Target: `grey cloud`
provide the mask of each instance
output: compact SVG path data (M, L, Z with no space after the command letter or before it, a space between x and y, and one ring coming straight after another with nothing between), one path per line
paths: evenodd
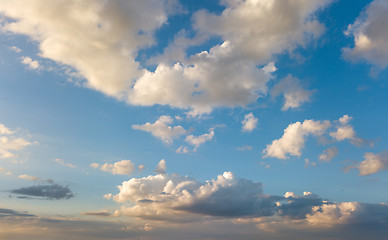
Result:
M38 185L27 187L12 190L9 192L16 194L20 194L22 198L34 197L53 200L68 199L75 197L74 196L74 195L68 186L64 186L57 184L53 184L51 185Z
M93 211L89 212L85 212L81 214L83 215L88 216L96 216L107 217L113 215L110 212L106 211Z
M9 209L0 208L0 218L5 217L19 216L24 217L36 217L35 215L29 214L25 212L20 212Z

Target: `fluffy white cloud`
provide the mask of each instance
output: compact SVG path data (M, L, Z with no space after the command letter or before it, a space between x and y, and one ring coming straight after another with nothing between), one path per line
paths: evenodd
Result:
M370 152L364 154L364 159L359 165L355 167L359 170L359 175L363 176L373 174L382 170L384 170L388 169L388 152L384 152L379 154L370 153Z
M330 162L338 153L338 148L336 147L331 147L325 150L324 151L319 157L319 160L325 162Z
M319 206L314 206L312 213L307 215L306 218L309 224L324 226L330 226L338 224L343 224L349 222L354 216L355 212L359 206L359 204L355 202L345 202L341 203L336 203Z
M176 1L145 0L141 1L122 1L86 0L81 3L75 0L43 1L3 0L0 9L0 13L11 19L2 22L1 29L6 32L27 35L39 43L40 56L71 67L86 79L83 85L132 104L146 106L159 104L182 108L191 109L193 115L209 112L215 107L224 106L229 107L242 106L254 102L261 96L267 93L266 83L270 80L270 73L276 69L271 61L273 55L293 50L299 46L304 46L312 39L317 38L324 30L324 26L315 19L315 12L329 4L329 0L292 0L284 1L278 0L220 1L227 8L219 15L203 11L198 11L192 19L197 35L193 39L177 37L173 44L180 43L175 59L180 60L157 62L157 69L153 72L141 68L139 63L135 60L140 49L148 47L154 43L154 31L167 22L171 9L179 7ZM223 44L213 46L210 50L198 53L186 58L185 49L189 46L194 46L213 36L220 36L223 40ZM260 68L269 63L268 67ZM63 11L64 5L67 10Z
M258 119L252 114L254 113L249 113L244 116L244 120L242 122L242 131L246 132L250 132L254 130L256 128L258 121Z
M284 104L282 108L283 112L291 108L296 108L300 107L303 103L311 101L310 100L311 96L314 92L314 90L308 90L303 88L300 83L299 79L296 78L290 75L287 76L287 77L283 79L278 83L271 89L271 93L272 97L276 97L280 95L281 93L284 97Z
M28 66L28 68L35 70L39 68L40 66L39 62L37 60L33 60L29 57L22 56L24 57L21 58L21 62L26 65Z
M194 150L195 152L197 148L204 143L211 140L214 136L214 130L212 127L210 130L209 128L209 133L206 133L199 136L189 135L185 138L185 141L191 145L195 146Z
M121 160L121 161L113 163L114 164L106 163L101 165L97 163L92 163L90 166L94 168L98 168L103 171L113 173L111 174L118 175L131 175L135 169L135 165L129 160Z
M352 126L348 124L352 119L352 117L347 116L349 115L345 115L338 120L340 124L336 126L337 130L334 132L330 132L330 136L337 141L350 140L351 143L357 146L359 146L368 142L364 139L357 137L356 133L353 127L354 126Z
M149 132L155 137L159 138L164 142L169 144L173 142L173 139L177 138L182 135L187 134L187 131L181 126L176 126L172 127L167 125L173 123L173 119L169 116L161 116L160 118L153 123L148 122L142 125L132 125L132 128L138 130Z
M15 20L3 23L2 30L9 32L28 35L39 42L41 56L72 67L81 73L87 80L86 85L111 96L120 97L130 86L134 78L140 75L139 66L134 59L138 50L153 43L153 31L162 25L167 19L167 1L152 0L136 1L116 1L88 0L80 2L75 0L46 1L42 0L34 1L13 1L4 0L0 7L0 12ZM62 10L65 5L66 11Z
M31 145L32 143L23 138L16 136L16 133L7 128L4 124L0 124L0 159L3 158L9 158L16 157L16 156L15 152L19 151L26 147L27 146Z
M301 155L301 150L304 146L305 138L310 135L317 136L323 135L325 132L332 124L328 121L323 121L305 120L303 123L299 122L294 123L289 125L284 131L283 136L279 139L274 140L271 144L267 145L266 149L263 152L265 153L264 157L273 157L281 159L287 159L288 155L300 157Z
M388 21L387 17L388 11L388 4L386 0L376 0L371 2L354 23L349 25L346 35L354 36L354 48L349 48L347 47L343 48L343 57L350 61L358 61L363 60L383 68L388 65Z

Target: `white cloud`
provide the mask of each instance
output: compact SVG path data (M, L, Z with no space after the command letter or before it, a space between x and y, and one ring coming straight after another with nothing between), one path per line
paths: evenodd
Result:
M338 141L349 140L353 145L360 146L360 145L368 143L368 141L364 139L357 137L354 129L352 125L347 124L352 120L352 117L347 116L349 115L345 115L338 120L340 124L336 126L337 130L334 132L330 132L330 136L334 139ZM374 143L369 143L372 144Z
M11 46L10 49L17 53L23 52L22 51L22 49L18 48L20 47L15 46Z
M324 151L319 157L319 160L325 162L330 162L338 153L338 148L336 147L331 147L325 150Z
M288 155L300 157L301 155L301 150L304 146L305 138L310 135L317 136L323 135L325 132L331 125L329 121L323 121L305 120L303 123L299 122L294 123L289 125L284 131L283 136L279 139L274 140L271 144L267 145L266 149L263 152L265 153L264 157L273 157L281 159L287 159Z
M306 158L305 161L305 162L304 166L307 167L311 166L314 167L316 166L316 162L313 162Z
M0 159L3 158L12 158L17 156L14 152L20 151L27 146L31 145L32 143L21 137L16 136L16 135L15 131L12 131L2 124L0 124Z
M132 128L138 130L149 132L155 137L159 138L164 142L169 144L173 142L173 139L177 138L182 135L187 134L187 131L181 126L176 126L172 127L167 125L172 124L173 120L170 116L161 116L160 118L153 123L148 122L142 125L132 125Z
M108 163L103 164L101 165L97 163L92 163L90 166L97 169L98 168L103 171L113 173L111 174L118 175L131 175L135 169L135 165L133 164L131 160L122 160L112 164Z
M359 175L363 176L373 174L378 172L384 170L388 169L388 156L387 152L385 152L378 154L370 153L370 152L364 154L364 159L359 165L355 167L359 170Z
M57 158L55 159L54 160L54 161L64 166L66 166L72 168L77 168L77 166L73 164L65 162L63 159Z
M256 128L258 121L258 119L252 114L254 113L249 113L244 116L244 120L242 122L242 131L246 132L250 132L254 130Z
M0 7L0 13L13 20L3 22L1 28L5 32L28 35L39 44L40 56L71 67L85 78L84 85L108 95L135 105L149 106L159 104L188 109L195 115L210 112L213 108L221 106L231 107L242 106L252 103L267 93L266 85L275 69L272 59L275 54L292 51L299 46L304 46L321 35L325 27L315 19L315 13L328 4L330 0L256 1L222 1L226 9L219 15L203 11L198 11L192 19L197 34L192 40L186 37L176 38L173 44L178 44L178 53L172 53L174 61L170 62L166 61L158 62L154 73L142 68L140 63L135 60L140 49L147 48L155 42L153 38L155 31L168 20L168 14L172 13L171 7L180 9L176 1L145 0L141 1L120 1L86 0L81 3L74 0L47 1L41 0L34 1L4 0ZM196 46L212 36L221 36L223 44L213 46L208 52L204 51L186 58L185 49L189 46ZM64 5L68 11L62 11ZM265 66L263 70L257 66Z
M362 60L378 66L384 69L388 64L388 21L387 17L388 11L388 5L386 0L375 0L369 4L354 23L349 26L345 34L354 37L354 47L352 48L347 47L343 48L343 56L346 60L353 61L358 61Z
M22 56L24 57L21 58L21 62L26 65L28 66L28 68L35 70L39 68L40 66L39 62L37 60L33 60L29 57Z
M185 146L181 145L176 151L176 153L181 153L182 154L189 153L189 149Z
M4 125L0 123L0 134L3 135L9 135L15 133L9 129Z
M164 174L166 173L167 165L166 167L166 162L163 158L162 161L161 159L157 165L155 172L160 174Z
M24 174L17 176L21 179L32 181L39 181L42 179L40 178L35 176L25 175L27 174Z
M324 226L331 226L339 224L343 224L349 222L354 216L359 207L359 204L355 202L344 202L340 203L327 204L320 206L314 206L312 214L307 214L306 219L309 224Z
M283 79L278 83L271 89L271 93L272 97L276 97L280 95L281 93L284 97L284 104L282 108L283 112L291 108L299 108L303 103L308 102L309 102L311 97L314 92L314 90L310 90L304 89L301 85L300 80L290 75L287 76L287 77Z
M212 140L212 139L214 136L214 130L212 127L210 130L209 128L209 133L206 133L196 137L197 136L192 135L188 135L185 139L185 141L191 145L195 146L194 151L201 145L208 141Z

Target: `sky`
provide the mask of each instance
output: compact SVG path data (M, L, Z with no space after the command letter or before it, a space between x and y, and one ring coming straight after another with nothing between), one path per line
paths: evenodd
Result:
M30 0L0 0L0 239L63 240L128 240L199 239L203 240L262 239L331 239L385 239L388 232L388 124L388 17L388 0L129 0Z

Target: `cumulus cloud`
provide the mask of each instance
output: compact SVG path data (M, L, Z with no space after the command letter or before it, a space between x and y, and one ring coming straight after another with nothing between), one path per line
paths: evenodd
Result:
M175 138L177 138L182 135L187 134L187 131L181 126L175 126L173 127L168 125L173 123L173 119L169 116L161 116L160 118L153 123L148 122L142 125L132 125L132 128L138 130L149 132L155 137L159 138L160 139L164 142L169 144L172 143Z
M121 161L113 163L114 164L106 163L105 163L101 165L98 163L92 163L90 166L94 168L98 168L103 171L113 173L111 174L118 175L131 175L135 169L135 167L134 163L130 160L121 160Z
M328 121L323 121L305 120L303 123L299 122L293 123L288 126L284 131L283 136L279 139L274 140L271 144L267 145L263 152L265 153L264 157L273 157L281 159L286 159L290 156L288 155L300 157L302 153L301 152L304 146L305 142L305 138L310 135L317 136L322 136L325 132L332 124Z
M41 67L40 66L40 65L38 61L37 60L33 60L29 57L24 56L21 58L21 62L27 66L29 68L35 70Z
M254 102L267 92L266 85L270 78L270 68L262 67L272 63L272 59L275 54L292 51L300 46L304 46L321 35L325 28L315 17L316 12L328 4L330 0L256 1L220 1L226 8L220 15L199 10L193 17L193 26L197 34L193 39L184 38L178 50L179 62L158 62L154 72L141 67L140 63L135 60L140 49L146 48L155 43L154 32L167 21L172 8L179 9L177 1L146 0L142 1L119 1L87 0L80 3L74 0L68 1L62 0L48 3L42 0L31 2L5 0L0 7L0 13L7 17L0 27L4 32L27 35L39 43L40 56L71 67L85 79L84 85L108 95L132 104L146 106L157 104L168 105L192 110L192 114L199 114L209 112L215 107L224 106L231 107L247 105ZM187 46L195 46L214 36L222 37L223 43L214 46L208 51L200 52L185 58ZM68 11L62 11L64 5Z
M208 141L212 140L214 136L214 130L212 127L210 130L209 128L209 133L206 133L199 136L189 135L185 138L185 141L191 145L195 146L194 151L196 151L198 147Z
M167 173L166 172L167 166L166 167L166 162L163 158L162 161L161 159L157 165L155 172L161 174Z
M193 179L175 174L170 175L165 173L141 178L134 178L123 182L121 186L118 186L120 192L115 195L109 194L108 198L123 204L129 203L129 205L123 205L120 209L116 211L116 215L126 215L150 220L173 221L173 222L196 221L205 218L217 217L230 218L253 218L279 216L291 219L304 219L307 214L311 214L314 206L321 206L328 203L316 195L306 191L300 196L290 192L286 193L285 196L276 196L264 194L263 189L263 184L245 179L235 177L233 173L225 171L222 175L218 175L216 179L209 180L203 183Z
M325 162L330 162L338 153L338 148L334 146L335 147L331 147L325 150L324 151L319 157L319 160Z
M77 168L77 166L73 164L65 162L63 159L57 158L53 160L61 165L66 166L72 168Z
M36 198L52 200L69 199L74 197L74 195L68 186L64 186L57 184L53 184L49 185L38 185L27 187L12 190L9 192L16 194L21 195L20 198Z
M254 113L249 113L244 116L244 120L242 122L242 131L246 132L250 132L254 130L256 128L258 121L258 119L252 114Z
M346 47L342 49L344 59L351 61L358 61L362 60L379 67L384 68L388 65L388 21L386 17L388 13L388 5L386 0L375 0L370 3L353 24L349 25L345 34L354 38L354 48Z
M376 173L380 171L388 169L388 153L384 152L376 154L374 153L369 152L364 154L364 160L359 163L358 165L354 166L350 166L350 168L355 168L359 170L359 174L360 176L364 176Z
M347 115L345 115L339 119L339 125L336 126L337 130L333 132L330 132L330 136L334 139L338 141L349 140L353 145L360 146L368 143L372 145L374 144L372 143L367 141L367 140L357 137L356 133L353 127L349 123L352 119L353 118Z
M12 158L17 156L14 152L20 151L27 146L31 145L32 143L21 137L17 136L15 131L12 131L4 125L0 123L0 159L3 158Z
M284 97L284 104L282 108L283 112L291 108L299 108L303 103L308 102L309 102L311 97L315 90L311 90L305 89L301 86L300 80L290 75L287 76L287 77L283 79L278 83L271 89L271 93L272 97L276 97L280 95L281 93Z

